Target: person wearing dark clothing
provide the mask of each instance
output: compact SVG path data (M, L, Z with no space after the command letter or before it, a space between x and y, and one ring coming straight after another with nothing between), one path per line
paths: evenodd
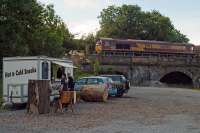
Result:
M60 91L60 96L58 102L59 102L59 106L62 111L63 108L61 98L62 95L64 91L68 91L68 85L66 81L66 74L63 74L61 80L61 87L59 93Z
M64 75L66 74L62 75L61 83L62 87L62 91L68 91L68 85L66 81L66 75Z
M74 91L74 82L72 77L70 76L68 76L68 87L70 91Z
M60 79L62 78L62 71L60 67L59 67L57 71L57 78Z

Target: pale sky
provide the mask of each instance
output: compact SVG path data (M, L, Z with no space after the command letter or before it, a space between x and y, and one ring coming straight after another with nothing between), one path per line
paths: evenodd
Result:
M162 14L170 18L175 27L188 37L190 39L190 43L197 44L195 45L200 45L200 0L37 0L44 4L53 4L57 15L59 15L65 22L69 29L71 33L76 34L80 35L79 36L83 35L87 35L89 33L97 31L99 28L99 21L97 17L98 16L100 15L101 10L109 6L110 5L115 5L119 6L123 4L136 4L142 8L142 10L146 11L157 10Z

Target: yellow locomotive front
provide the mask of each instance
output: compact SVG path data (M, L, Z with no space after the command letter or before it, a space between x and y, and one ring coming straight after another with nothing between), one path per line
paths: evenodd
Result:
M101 53L102 51L102 46L101 41L97 41L95 48L96 53Z

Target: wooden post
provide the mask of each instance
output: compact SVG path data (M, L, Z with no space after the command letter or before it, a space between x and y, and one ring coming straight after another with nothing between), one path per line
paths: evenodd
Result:
M28 113L41 114L49 113L50 111L50 97L49 86L50 88L49 84L49 80L29 80L28 85L28 96L27 111Z

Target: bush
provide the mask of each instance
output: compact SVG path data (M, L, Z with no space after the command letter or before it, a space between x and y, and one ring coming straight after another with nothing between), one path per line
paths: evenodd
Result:
M85 72L81 71L80 67L79 66L76 70L75 68L74 75L74 79L77 80L83 77L92 76L95 74L91 72L89 73L90 72Z

